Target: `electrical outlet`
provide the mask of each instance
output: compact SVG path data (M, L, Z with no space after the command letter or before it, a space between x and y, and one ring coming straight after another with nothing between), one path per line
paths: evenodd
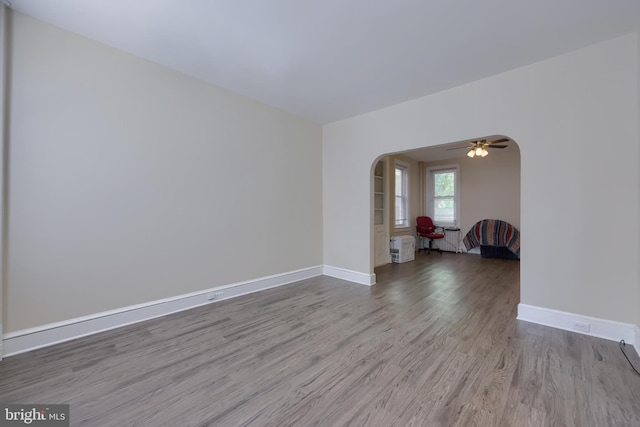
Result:
M574 321L572 325L572 329L582 332L589 333L590 331L590 324L588 323L578 321Z
M216 292L209 292L207 296L207 297L209 301L223 299L224 297L224 292L220 291Z

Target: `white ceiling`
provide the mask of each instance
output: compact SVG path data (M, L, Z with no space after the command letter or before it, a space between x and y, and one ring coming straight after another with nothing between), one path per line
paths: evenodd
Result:
M328 123L436 92L634 31L640 24L640 0L9 0L15 10L307 118L320 123Z

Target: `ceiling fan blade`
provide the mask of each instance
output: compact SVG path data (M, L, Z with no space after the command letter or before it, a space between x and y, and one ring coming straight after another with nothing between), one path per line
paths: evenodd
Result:
M469 142L469 145L461 147L456 147L447 149L447 151L462 149L472 149L483 146L487 148L506 148L508 145L494 145L495 143L506 142L511 141L507 138L502 138L497 140L488 142L485 140L480 140L472 142Z

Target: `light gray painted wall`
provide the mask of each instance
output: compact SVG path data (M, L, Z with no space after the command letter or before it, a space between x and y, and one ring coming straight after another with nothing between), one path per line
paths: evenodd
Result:
M14 20L11 98L8 283L5 292L5 333L209 288L322 264L322 235L321 126L16 13Z
M517 141L521 152L521 221L522 243L521 276L521 303L622 322L636 323L638 304L638 132L638 51L636 34L632 34L436 94L325 126L323 139L324 263L369 274L372 270L370 211L371 164L379 155L474 138L480 135L506 135ZM594 233L603 223L616 232ZM350 210L340 209L348 203Z
M639 134L638 146L640 146L640 34L636 34L637 40L637 69L637 101L638 123L639 129L638 136ZM638 230L638 258L637 262L638 270L638 302L636 310L636 335L640 334L640 330L638 326L640 323L640 227ZM638 191L636 194L636 200L639 205L639 211L640 209L640 174L638 174ZM638 150L638 163L640 166L640 150ZM640 222L640 215L637 220Z
M8 38L9 24L9 14L11 13L8 7L0 3L0 360L2 360L4 351L3 350L4 322L4 310L6 270L5 260L6 250L4 243L7 204L5 196L5 187L7 183L5 171L5 154L7 143L7 125L6 127L7 98L6 94L7 78Z

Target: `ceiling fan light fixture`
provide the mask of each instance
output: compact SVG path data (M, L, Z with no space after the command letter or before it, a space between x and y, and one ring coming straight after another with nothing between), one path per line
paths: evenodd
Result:
M468 157L473 158L475 155L475 149L470 149L467 154Z
M475 155L478 156L483 156L483 148L478 146L479 147L475 148Z
M488 155L488 150L486 148L482 148L481 158L482 157L484 157Z

